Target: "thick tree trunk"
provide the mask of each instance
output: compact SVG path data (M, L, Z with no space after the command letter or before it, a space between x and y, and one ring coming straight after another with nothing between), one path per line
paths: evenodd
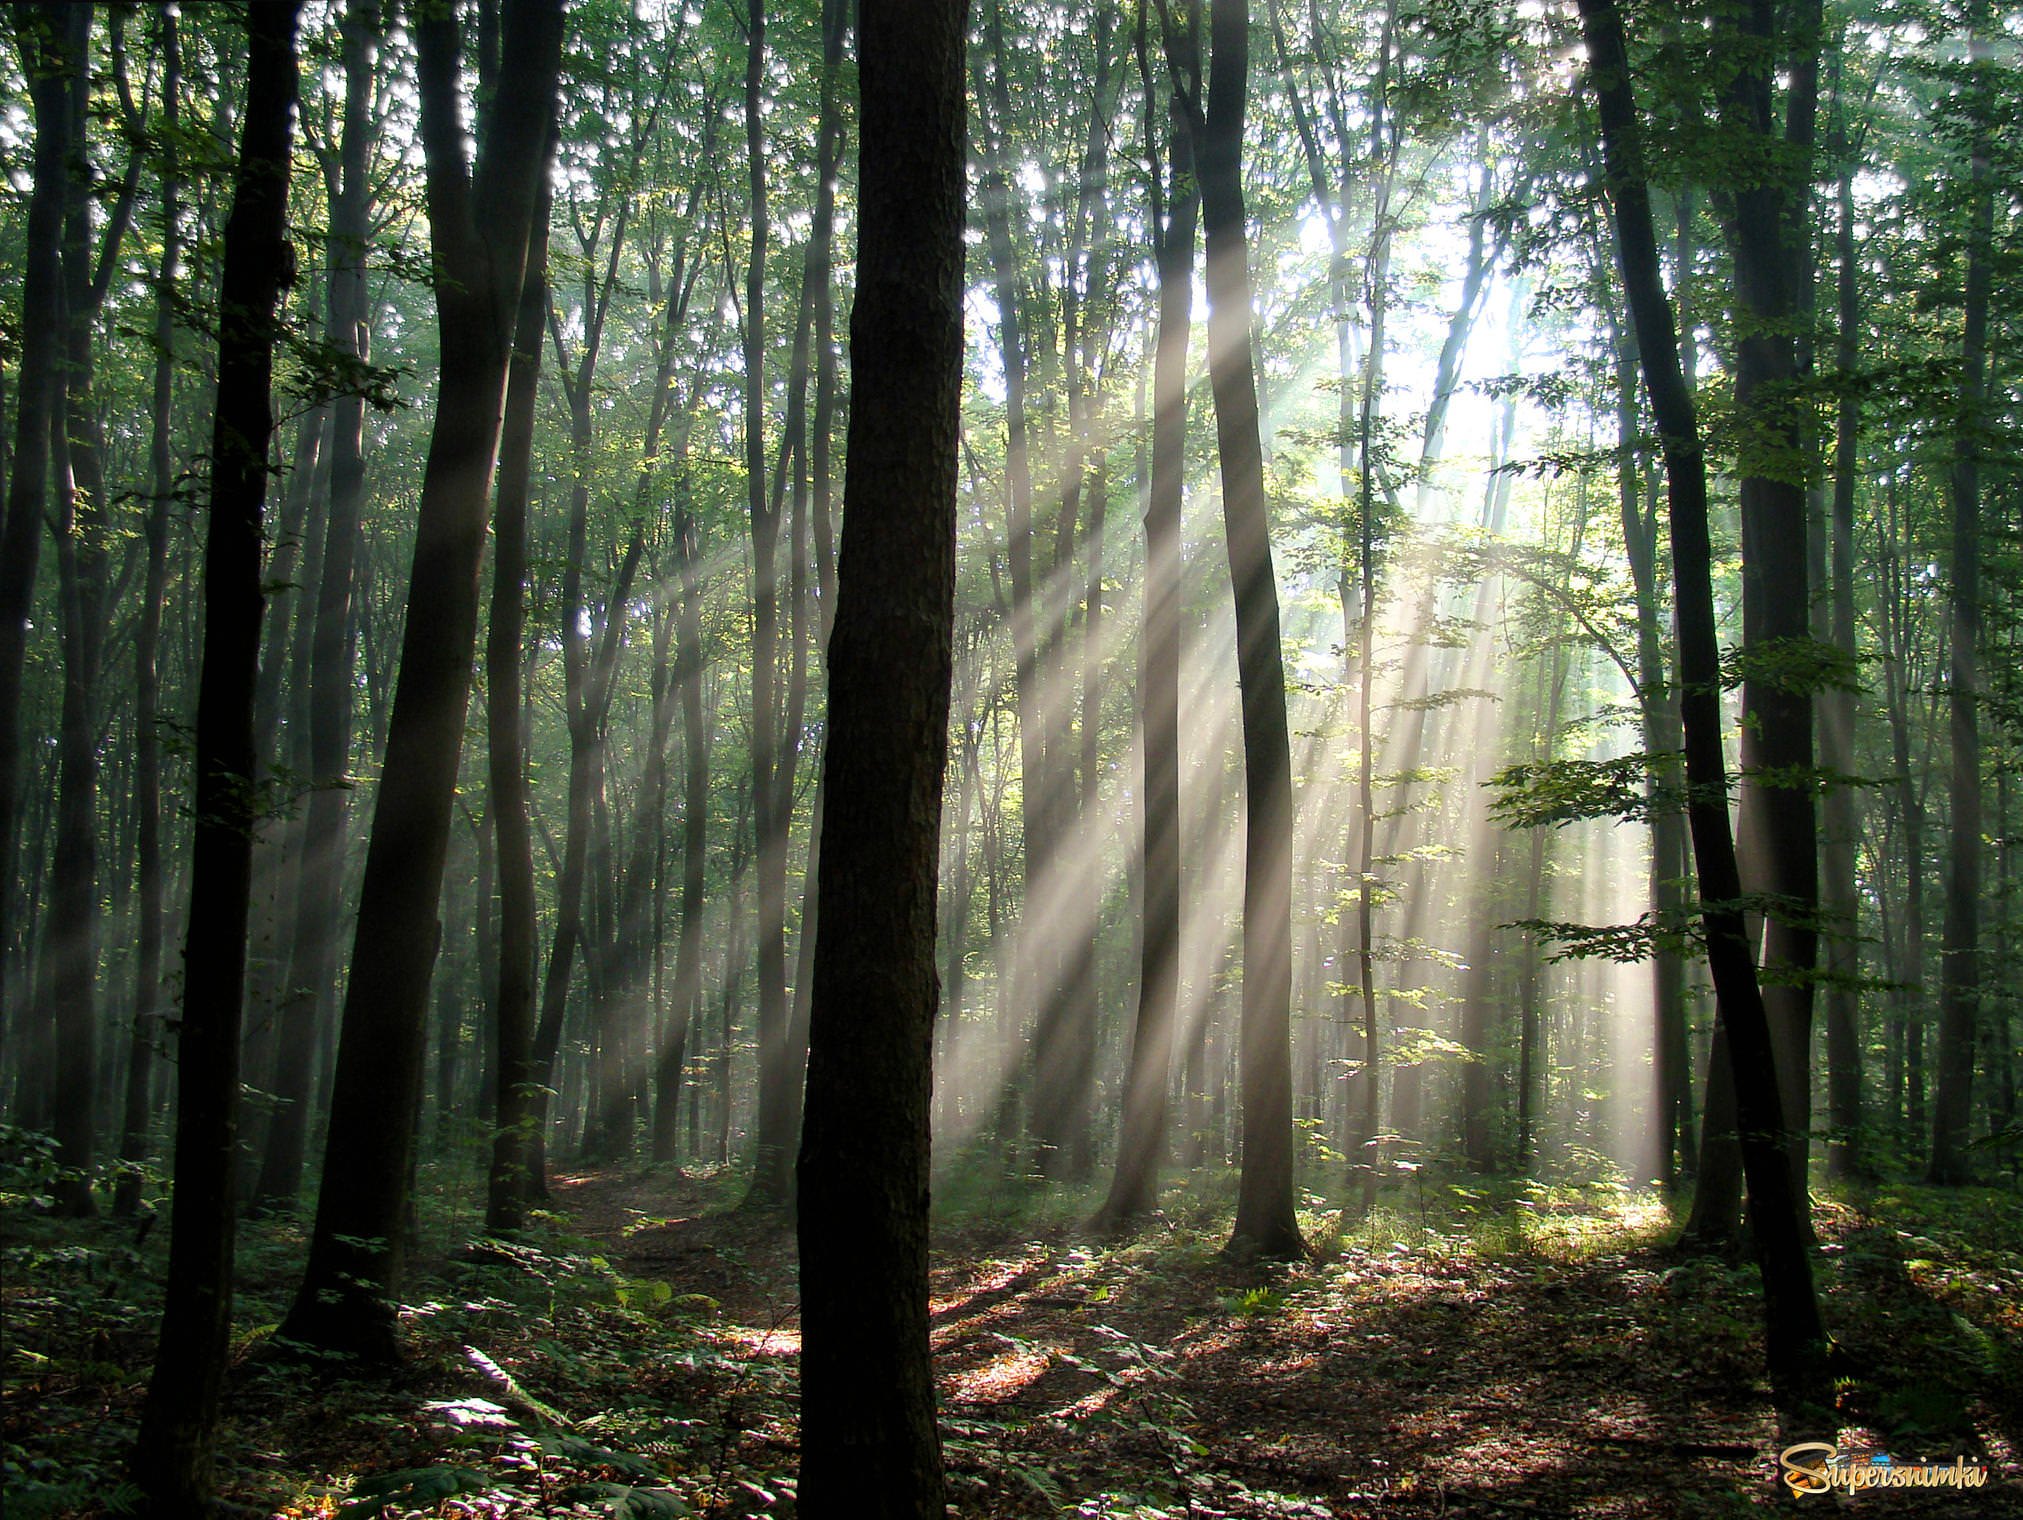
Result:
M498 445L506 372L554 99L563 27L560 0L508 0L501 17L499 86L479 115L476 176L465 162L459 104L460 27L453 12L431 12L415 23L442 354L437 414L423 483L399 674L361 891L360 915L337 1060L324 1179L305 1278L282 1329L287 1338L384 1362L397 1356L391 1296L400 1273L415 1106L420 1084L429 980L439 937L436 920L474 652L490 480Z
M1277 588L1272 560L1250 330L1253 315L1241 173L1241 148L1248 75L1248 0L1212 0L1208 109L1192 118L1207 256L1210 378L1215 407L1225 532L1235 599L1246 799L1241 1054L1243 1150L1237 1214L1229 1249L1237 1254L1289 1260L1305 1253L1294 1210L1290 1050L1292 814L1289 742Z
M1788 668L1812 639L1807 496L1799 467L1808 449L1797 393L1796 326L1802 309L1794 265L1810 262L1808 197L1812 100L1807 93L1819 49L1816 5L1808 23L1800 6L1797 58L1787 93L1783 174L1761 174L1733 191L1724 204L1738 306L1734 354L1734 401L1746 439L1738 461L1743 563L1743 707L1737 837L1746 888L1767 898L1761 916L1762 991L1771 1022L1794 1187L1802 1199L1806 1195L1811 1103L1810 1039L1817 940L1818 859L1811 687ZM1751 0L1745 18L1724 43L1741 61L1723 95L1725 125L1771 146L1775 141L1772 69L1778 22L1771 0ZM1703 1190L1718 1179L1703 1175Z
M262 519L273 421L270 391L277 308L290 254L286 225L293 109L297 95L296 2L254 7L249 13L248 91L233 207L225 232L219 307L218 391L211 447L211 494L204 577L205 634L196 728L193 866L179 1048L175 1212L162 1331L134 1462L134 1475L158 1515L203 1514L210 1504L217 1421L228 1362L232 1304L239 1048L256 814L254 708L263 590Z
M803 1329L801 1506L805 1513L942 1520L944 1499L928 1338L927 1240L932 1029L936 1006L936 873L951 680L962 332L964 157L964 0L868 0L860 24L859 286L851 327L853 372L837 612L829 651L830 729L807 1096L798 1174Z
M16 900L12 884L22 795L21 696L29 627L47 511L52 433L60 399L63 219L71 149L71 96L77 65L71 54L81 46L90 9L46 2L12 7L12 20L31 99L35 129L32 179L24 235L15 431L4 524L0 524L0 1012L18 1027L28 1002L7 997L7 975L17 941L26 942L11 919ZM40 1042L15 1038L32 1049Z

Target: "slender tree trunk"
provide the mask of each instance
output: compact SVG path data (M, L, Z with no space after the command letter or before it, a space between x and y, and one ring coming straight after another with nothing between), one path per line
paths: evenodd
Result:
M1229 1248L1238 1254L1292 1260L1305 1252L1294 1211L1290 1049L1292 814L1289 743L1277 588L1273 569L1250 333L1253 314L1241 179L1241 150L1248 72L1249 20L1247 0L1212 0L1209 25L1211 44L1207 109L1192 118L1207 256L1210 370L1223 494L1224 523L1235 599L1246 797L1241 1058L1243 1147L1237 1215Z
M1171 163L1162 197L1156 152L1148 151L1155 199L1152 210L1159 301L1153 384L1152 458L1145 516L1144 648L1141 680L1144 889L1139 1001L1126 1083L1116 1171L1098 1221L1112 1229L1150 1212L1156 1200L1159 1161L1166 1146L1168 1091L1179 1002L1178 965L1181 920L1179 715L1183 502L1187 408L1186 368L1191 320L1198 198L1184 109L1176 103L1171 115ZM1199 89L1198 57L1187 56L1194 36L1176 40L1181 89ZM1148 150L1157 148L1149 103L1146 128ZM1140 31L1141 68L1152 94Z
M1949 695L1951 758L1949 853L1943 916L1940 1012L1929 1181L1956 1186L1970 1179L1968 1145L1981 988L1980 895L1983 872L1980 700L1981 572L1980 440L1986 393L1994 187L1989 120L1992 61L1977 57L1974 67L1979 119L1971 146L1969 226L1965 283L1961 390L1950 480L1952 578ZM1987 6L1976 3L1970 36L1987 33Z
M193 867L179 1044L175 1211L162 1333L134 1460L134 1475L158 1515L197 1515L209 1509L219 1407L228 1364L232 1305L239 1049L256 815L254 709L263 590L263 512L273 420L270 392L276 314L289 255L286 218L297 72L295 33L299 5L290 1L249 10L248 92L232 213L226 227L219 304L218 390L211 449L211 493L204 578L205 632L196 729Z
M494 1013L499 1073L487 1193L486 1230L497 1234L521 1229L533 1179L532 1142L540 1114L534 1091L547 1082L547 1070L535 1059L536 906L527 761L527 730L523 672L533 433L548 295L547 260L551 189L544 175L532 221L505 404L495 519L492 597L486 647L489 821L495 832L500 896L497 999Z
M1818 862L1811 688L1779 667L1808 645L1812 634L1806 490L1793 465L1809 452L1797 398L1796 328L1802 309L1794 267L1810 263L1808 186L1818 37L1818 6L1800 7L1795 25L1805 36L1781 39L1773 0L1751 0L1743 20L1724 45L1743 61L1723 93L1723 122L1769 145L1775 142L1772 47L1787 39L1798 48L1787 98L1781 174L1757 175L1732 192L1725 203L1738 313L1734 351L1736 412L1747 421L1739 466L1743 570L1743 718L1737 834L1747 886L1769 899L1762 916L1763 995L1770 1015L1794 1187L1805 1197L1809 1151L1812 995L1817 948Z
M1705 469L1693 399L1684 381L1671 305L1664 294L1621 20L1612 0L1579 0L1602 133L1606 191L1616 212L1617 249L1652 411L1662 437L1670 508L1689 817L1719 1019L1731 1042L1751 1219L1763 1283L1768 1367L1781 1404L1815 1402L1824 1390L1825 1331L1814 1286L1800 1194L1795 1184L1769 1025L1739 905L1740 883L1726 808L1727 778L1721 739L1721 677L1714 609Z
M103 427L94 390L94 332L131 202L130 188L93 256L94 215L88 168L75 164L66 180L62 238L61 307L65 320L63 361L51 442L55 471L55 528L62 669L56 825L44 948L56 1035L54 1131L65 1171L55 1190L59 1212L88 1216L97 1210L90 1183L96 1130L98 1051L97 971L100 930L98 811L101 762L98 743L98 707L106 634L108 514ZM69 91L70 141L77 150L88 141L87 115L91 96L90 11L65 17L71 33L67 59L76 71Z
M1864 1173L1866 1162L1861 1112L1858 851L1860 828L1858 794L1847 779L1855 773L1855 693L1843 684L1821 696L1821 763L1831 775L1824 803L1822 863L1822 903L1827 919L1825 1010L1831 1137L1828 1148L1829 1176L1843 1179ZM1851 672L1856 660L1855 563L1855 518L1860 409L1854 378L1859 362L1860 308L1854 232L1853 167L1843 143L1838 190L1837 364L1841 388L1838 401L1831 515L1831 640Z
M560 0L508 0L501 15L499 85L479 114L476 175L465 162L459 104L460 27L454 12L431 12L415 23L442 353L437 415L424 477L399 674L361 891L360 915L337 1060L324 1179L305 1278L282 1329L289 1339L382 1362L397 1357L391 1297L398 1279L430 975L440 935L435 922L473 662L489 488L497 452L507 366L554 100L563 26Z
M356 569L364 497L364 397L355 391L333 399L330 449L329 495L309 661L309 791L301 835L292 939L273 1083L275 1111L254 1196L267 1208L293 1209L299 1192L313 1092L313 1059L322 1012L335 984L349 809L353 706L356 698L354 630L364 601ZM349 0L340 29L346 82L338 181L329 235L326 326L331 341L347 359L363 363L369 355L368 299L365 278L371 214L370 168L378 130L374 107L374 80L381 20L379 0Z
M674 984L674 1029L662 1048L656 1083L654 1159L673 1160L676 1120L689 1032L700 1009L710 763L709 729L704 709L699 527L687 503L685 478L677 486L677 510L674 529L679 581L675 633L675 680L680 695L683 723L682 877Z
M154 1043L162 1031L164 892L161 840L161 763L157 725L160 706L160 634L168 571L168 533L174 482L172 446L176 273L180 244L177 141L180 119L181 55L177 12L165 8L158 14L163 66L161 106L163 130L160 205L162 240L156 279L155 350L150 419L150 497L146 522L146 564L142 605L135 643L135 739L133 785L136 820L137 911L134 1010L125 1087L119 1156L122 1166L112 1202L114 1217L129 1218L140 1204L150 1108ZM0 854L0 876L5 876L12 855ZM0 915L0 942L4 942L4 915Z

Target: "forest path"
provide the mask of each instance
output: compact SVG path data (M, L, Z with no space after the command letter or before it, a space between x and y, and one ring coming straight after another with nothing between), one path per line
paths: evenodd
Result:
M1720 1516L1791 1501L1775 1478L1780 1436L1760 1374L1754 1269L1678 1260L1627 1237L1591 1254L1550 1248L1481 1253L1465 1237L1430 1234L1421 1248L1351 1246L1319 1265L1294 1269L1237 1267L1201 1237L1155 1225L1137 1240L1111 1248L1070 1229L968 1224L936 1231L931 1310L952 1499L964 1515L1077 1514ZM1859 1502L1896 1513L2023 1516L2023 1477L2013 1464L2017 1393L1959 1368L1955 1318L1909 1278L1892 1233L1841 1208L1821 1218L1834 1324L1852 1366L1888 1354L1888 1382L1846 1381L1841 1448L1882 1448L1874 1423L1894 1426L1896 1451L1989 1462L1990 1484L1978 1492L1863 1493ZM798 1354L792 1228L781 1216L706 1212L694 1183L578 1172L557 1180L556 1206L626 1274L715 1299L716 1334L757 1360L788 1363Z

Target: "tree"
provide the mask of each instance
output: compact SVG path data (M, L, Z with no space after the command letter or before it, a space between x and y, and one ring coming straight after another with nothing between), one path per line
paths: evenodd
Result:
M1290 756L1277 588L1272 561L1251 338L1253 315L1241 171L1249 39L1248 0L1211 0L1210 73L1205 110L1196 96L1187 107L1200 183L1209 301L1209 356L1226 539L1235 599L1246 799L1243 916L1243 978L1241 1034L1243 1165L1231 1251L1267 1258L1295 1259L1306 1251L1294 1213L1290 1028L1292 827Z
M1743 922L1740 880L1726 806L1727 776L1721 741L1721 673L1714 615L1705 469L1694 403L1680 368L1678 339L1670 302L1663 288L1624 32L1614 0L1579 0L1603 147L1604 187L1615 213L1617 251L1646 389L1662 440L1669 501L1689 824L1701 896L1700 909L1720 1021L1731 1055L1749 1209L1763 1284L1767 1363L1781 1401L1816 1401L1823 1392L1825 1337L1790 1158L1770 1026Z
M165 7L158 15L163 63L161 102L163 129L160 181L161 252L156 274L155 350L150 407L150 496L145 528L146 558L142 607L135 635L135 735L133 779L138 916L133 1012L119 1146L120 1169L113 1202L114 1217L129 1218L139 1207L152 1084L153 1054L165 992L162 962L165 898L161 825L161 747L159 733L162 616L168 581L168 536L174 486L172 426L175 367L175 311L180 240L178 193L181 170L177 153L182 88L178 15Z
M561 0L507 0L498 17L496 86L479 108L475 167L466 160L459 104L461 28L454 12L432 10L416 20L433 263L442 355L436 414L422 490L398 677L361 891L361 907L338 1052L323 1183L305 1276L282 1330L289 1339L382 1362L397 1356L390 1296L399 1272L431 971L438 943L436 920L476 637L479 577L510 350L554 103L562 34Z
M309 775L315 783L308 794L294 876L295 898L287 983L283 990L273 1089L278 1104L270 1128L255 1196L267 1207L292 1210L296 1202L312 1102L311 1075L317 1028L334 980L350 786L348 780L355 684L355 562L365 495L363 370L370 351L366 275L371 208L370 165L378 131L373 92L381 18L379 0L349 0L340 26L345 84L341 136L327 245L326 330L340 363L352 371L344 391L334 399L330 441L329 495L315 605L296 614L312 626L307 698Z
M19 358L16 373L16 418L4 524L0 524L0 877L12 878L16 853L21 757L20 711L29 619L35 590L48 493L52 422L57 413L61 341L62 236L64 203L71 151L73 52L80 44L79 26L89 26L89 9L45 2L13 5L10 16L29 85L35 128L33 179L26 220ZM15 934L9 919L14 893L0 890L0 1012L13 1013L4 982Z
M1948 487L1952 538L1952 576L1949 696L1951 763L1950 849L1944 903L1938 1067L1929 1180L1954 1186L1969 1179L1966 1143L1970 1123L1976 1028L1981 998L1979 903L1983 870L1980 702L1981 568L1980 437L1985 421L1994 194L1989 93L1993 88L1991 61L1975 52L1971 88L1976 117L1971 130L1960 391ZM1970 40L1987 36L1989 9L1976 1L1969 26Z
M204 658L197 713L195 826L179 1050L175 1212L162 1331L134 1462L135 1478L160 1515L191 1515L208 1508L221 1393L230 1359L241 1023L256 812L254 710L263 592L263 513L273 421L271 377L280 293L294 263L287 225L291 141L298 83L295 36L299 4L293 0L248 11L248 93L219 295L218 388L211 448L211 490L204 573Z
M1154 364L1152 457L1145 512L1144 647L1142 662L1144 908L1138 1010L1125 1089L1116 1171L1099 1220L1112 1228L1151 1211L1156 1195L1158 1162L1166 1140L1167 1093L1177 1012L1181 908L1179 719L1182 513L1187 420L1186 367L1191 318L1198 198L1182 98L1201 87L1194 17L1184 31L1177 29L1168 44L1182 71L1170 108L1168 181L1161 185L1145 18L1141 10L1137 44L1145 95L1145 130L1154 260L1158 285L1158 325Z
M938 848L952 669L956 491L962 358L965 6L961 0L867 0L859 24L860 136L858 292L851 320L852 384L836 614L828 656L830 700L808 1080L797 1176L802 1296L802 1463L798 1503L811 1516L853 1514L940 1520L945 1508L928 1340L927 1222L932 1030L939 988L935 963Z
M537 921L527 762L527 726L521 680L528 566L528 528L535 410L548 304L547 259L550 194L544 178L532 221L506 396L494 531L493 581L486 650L488 820L495 833L500 902L494 1017L498 1068L495 1121L487 1194L486 1230L496 1234L521 1229L540 1151L533 1135L543 1110L534 1093L548 1078L535 1053L535 975Z

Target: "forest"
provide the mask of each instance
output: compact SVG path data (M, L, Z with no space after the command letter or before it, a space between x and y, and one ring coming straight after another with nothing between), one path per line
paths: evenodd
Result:
M9 1517L1160 1517L1736 1516L1822 1501L1906 1514L2023 1515L2023 336L2023 12L1979 0L237 0L206 4L9 2L0 34L0 1475Z

